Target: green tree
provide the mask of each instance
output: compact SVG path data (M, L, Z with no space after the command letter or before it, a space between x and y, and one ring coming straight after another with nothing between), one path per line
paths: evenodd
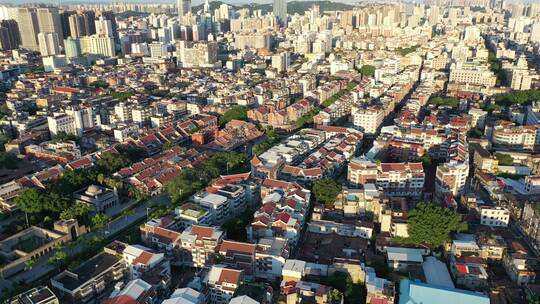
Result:
M167 151L171 149L176 146L173 142L166 142L161 148L161 150L162 152Z
M178 203L202 188L213 179L218 177L223 174L233 174L242 172L246 163L246 158L245 154L236 152L218 152L194 169L190 168L184 169L171 183L167 184L166 189L167 192L175 203Z
M483 133L479 128L475 127L468 131L467 136L471 138L481 138L483 135Z
M410 46L412 47L403 48L399 47L396 51L399 55L404 56L405 56L416 51L420 46L421 45Z
M53 138L52 141L55 142L75 141L79 140L79 139L76 135L72 134L69 134L63 131L59 131Z
M98 213L91 219L92 225L95 229L100 229L105 227L110 221L111 220L110 217L103 213Z
M540 100L540 90L526 90L522 91L512 91L512 92L495 95L495 101L497 105L504 106L508 106L516 104L521 105L528 105L535 101Z
M133 163L141 160L148 156L146 150L140 147L136 147L131 145L121 145L116 147L116 148L123 157L126 158Z
M432 96L428 101L429 104L431 104L439 106L447 106L453 108L457 108L459 104L459 100L455 98L451 97L439 96Z
M450 209L437 206L431 203L421 202L414 209L409 212L408 221L408 232L409 236L408 241L415 244L425 244L434 247L441 247L446 241L450 240L450 233L455 232L461 232L467 230L467 225L462 221L461 216Z
M111 95L115 100L116 98L119 102L123 102L127 100L135 94L131 92L123 92L113 91L112 93L111 91Z
M253 220L253 210L247 209L238 217L233 218L227 221L222 225L222 229L226 232L227 238L236 241L243 242L247 242L247 235L246 228Z
M364 65L360 68L360 72L363 76L370 77L374 76L375 71L375 67L371 65Z
M232 120L240 120L247 121L247 108L248 107L236 105L238 106L233 106L230 110L226 111L219 119L219 123L221 127L225 126L226 124Z
M275 132L275 130L270 127L268 128L267 128L265 133L266 137L264 141L260 143L256 144L252 147L252 153L256 155L259 155L263 153L269 149L273 146L277 144L281 141L281 137Z
M91 209L89 205L85 203L78 202L72 207L65 210L60 214L60 218L64 220L75 218L80 220L85 218L87 216Z
M320 179L315 181L312 188L316 201L320 203L324 203L328 207L333 207L333 206L338 195L342 189L341 185L337 183L334 179L326 178L324 179Z
M335 289L332 289L329 293L328 298L329 296L329 302L334 304L338 304L341 303L342 297L343 299L343 295L339 290Z
M41 191L36 188L30 188L22 193L18 196L17 196L15 200L16 204L21 211L28 213L38 213L44 210L44 206L43 197Z
M420 157L420 161L422 162L423 167L429 167L433 165L433 159L429 153L425 153Z
M320 107L316 107L310 110L310 111L299 118L296 122L296 127L300 129L308 126L312 124L313 124L314 120L313 121L314 116L318 114L320 112L321 108Z
M60 213L65 210L70 206L70 201L69 197L65 194L55 191L49 191L45 196L45 201L44 208L49 211L56 213Z
M344 302L347 304L365 303L365 289L363 285L353 283L351 276L347 273L338 271L331 275L321 280L321 283L334 288L341 292L344 298Z
M495 153L495 157L496 157L499 163L499 165L506 166L511 166L514 164L514 160L512 156L507 154L499 153Z
M8 107L6 103L5 103L0 106L0 120L4 119L6 116L10 116L12 113L12 112Z
M111 174L118 171L122 168L129 166L131 164L130 160L125 157L121 155L109 152L103 152L100 156L96 162L96 166L99 172L107 174Z
M10 169L17 169L20 163L19 159L15 156L4 151L0 151L0 166L1 168Z
M68 260L68 256L66 252L62 250L57 250L48 260L48 262L49 264L54 266L57 268L61 268L65 266L67 264Z
M109 84L106 82L101 80L97 80L90 83L89 86L96 88L103 88L105 89L109 87Z
M27 260L24 262L25 266L25 270L31 270L34 266L36 261L34 261L36 260L32 258L28 260Z

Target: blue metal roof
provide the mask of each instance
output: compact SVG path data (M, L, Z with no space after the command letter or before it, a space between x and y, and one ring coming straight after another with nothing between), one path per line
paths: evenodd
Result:
M490 299L485 294L459 289L432 285L420 282L403 279L400 283L400 297L399 304L454 304L458 303L477 304L490 304Z

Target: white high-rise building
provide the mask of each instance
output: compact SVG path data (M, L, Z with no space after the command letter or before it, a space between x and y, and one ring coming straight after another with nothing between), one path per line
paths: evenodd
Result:
M16 19L19 29L21 36L21 47L35 51L39 51L39 45L37 39L37 34L39 33L38 18L37 20L36 10L33 8L18 8L16 12Z
M59 38L57 33L39 33L38 35L38 39L39 49L42 56L44 57L56 55L60 55L61 51L60 50L60 45Z
M177 0L177 6L178 16L179 20L182 20L182 17L186 15L189 12L191 12L191 4L192 6L191 0Z
M287 0L273 0L273 13L276 18L277 18L280 25L285 26L287 25Z
M379 106L374 106L367 108L362 108L354 106L351 113L353 119L353 123L355 127L363 131L365 134L372 135L376 134L384 119L384 110Z
M467 26L465 29L463 40L467 42L478 42L481 37L479 28L475 26Z
M100 36L101 37L113 37L113 30L111 21L103 18L104 17L100 17L99 19L95 21L96 35Z
M41 33L56 33L60 37L64 38L63 31L60 16L57 8L51 7L45 8L37 8L36 11L37 21L38 19L39 31ZM60 46L63 46L63 40L59 40ZM21 36L25 34L24 32L21 32Z
M49 130L52 136L58 135L58 132L64 132L68 134L72 134L81 137L83 134L83 130L90 129L96 126L95 117L95 113L91 107L86 107L84 108L74 108L68 109L62 114L48 117L48 124Z
M436 172L436 181L435 185L437 194L447 193L451 193L452 195L456 196L463 191L469 171L468 163L464 162L457 162L453 162L443 163L437 167Z
M92 36L87 36L79 38L80 39L81 49L82 53L91 54L97 54L109 57L115 56L115 45L113 37L100 37L96 35Z
M75 108L67 109L65 113L70 116L74 119L75 128L79 134L82 134L83 130L88 129L94 128L96 126L95 115L92 107L84 107L82 108Z
M540 42L540 22L539 22L532 24L531 30L530 41L533 42Z
M290 57L288 52L283 52L272 56L272 67L276 69L277 69L278 72L283 72L287 70L290 64Z

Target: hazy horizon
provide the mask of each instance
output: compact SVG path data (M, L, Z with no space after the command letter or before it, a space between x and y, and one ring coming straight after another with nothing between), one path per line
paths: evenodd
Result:
M62 1L52 0L48 1L40 0L33 1L15 0L0 0L0 4L7 4L18 5L32 3L55 4L59 5L66 4L76 4L80 3L97 4L111 4L113 1L93 0L69 1ZM130 3L149 4L172 4L176 2L173 0L158 0L154 1L136 0L126 0L124 1L115 1L116 2ZM272 3L272 0L255 1L245 0L219 0L219 1L234 5L235 4L247 4L254 3L265 4ZM353 0L328 0L334 2L338 2L350 4L355 3L361 1ZM204 0L192 0L193 5L199 5L204 3ZM294 0L289 2L319 1L326 1L324 0ZM216 0L212 1L209 2L218 1Z

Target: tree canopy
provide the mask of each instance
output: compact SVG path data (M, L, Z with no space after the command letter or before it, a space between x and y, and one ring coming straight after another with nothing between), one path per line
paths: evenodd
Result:
M467 136L471 138L481 138L483 135L483 133L479 128L475 127L468 131Z
M94 228L99 229L104 228L110 221L111 220L110 217L103 213L98 213L91 219L92 225Z
M18 166L19 161L16 156L15 156L4 151L0 151L0 168L11 169L16 169Z
M53 138L52 141L55 142L75 141L77 141L79 138L77 136L73 134L69 134L63 131L59 131Z
M50 191L46 191L42 189L34 188L30 188L16 197L15 201L17 205L23 212L32 213L36 213L45 212L58 214L69 207L70 201L69 196L54 190Z
M109 87L109 84L106 82L101 80L97 80L90 83L89 86L96 88L105 88L105 89Z
M495 100L496 104L503 106L507 106L516 104L521 105L528 105L535 101L540 100L540 90L525 90L521 91L512 91L512 92L495 95Z
M219 119L219 123L222 127L232 120L240 120L247 121L247 108L248 107L236 105L238 106L233 106L230 110L226 111Z
M438 96L434 96L429 99L428 103L431 104L439 106L448 106L452 108L457 108L459 104L459 100L455 98L451 97Z
M450 234L454 232L459 232L467 230L467 225L462 221L461 216L450 209L437 206L431 203L421 202L414 209L409 212L408 221L408 232L409 236L408 241L415 244L424 244L433 247L437 247L442 246L445 242L450 240Z
M361 303L365 303L365 298L366 294L364 286L360 284L355 284L352 280L351 276L347 273L339 271L335 271L331 276L321 279L321 283L325 285L330 286L334 288L339 291L343 295L345 304ZM337 297L338 295L334 293L333 297Z
M112 93L111 91L111 95L115 100L116 98L119 102L123 102L127 100L135 94L132 92L125 92L113 91Z
M360 69L360 73L364 76L370 77L374 76L375 71L375 67L371 65L363 65Z
M313 121L314 116L318 114L320 112L321 108L317 107L312 108L310 111L299 118L296 122L296 127L298 128L302 128L306 127L311 124L313 124L314 120Z
M342 191L341 185L334 180L329 178L322 179L316 180L313 184L312 190L315 197L316 201L320 203L324 203L328 207L333 207L335 201L338 195Z
M243 242L247 242L247 237L246 226L252 222L253 218L253 210L247 209L239 216L231 219L225 222L222 226L223 230L227 233L227 238L236 241Z
M512 156L507 154L499 153L495 153L495 157L496 157L499 163L499 165L507 166L511 166L514 164L514 160Z
M207 160L203 162L196 168L189 168L182 170L179 176L166 186L166 190L174 202L179 203L183 200L204 187L213 179L218 177L223 174L231 174L238 173L245 168L246 158L245 154L234 152L218 152Z
M405 56L416 51L420 46L421 45L417 45L409 47L406 48L402 48L400 47L396 49L396 52L402 56Z
M281 138L270 126L266 131L266 137L264 141L260 143L256 144L252 147L252 153L256 155L259 155L263 153L272 147L280 142Z

